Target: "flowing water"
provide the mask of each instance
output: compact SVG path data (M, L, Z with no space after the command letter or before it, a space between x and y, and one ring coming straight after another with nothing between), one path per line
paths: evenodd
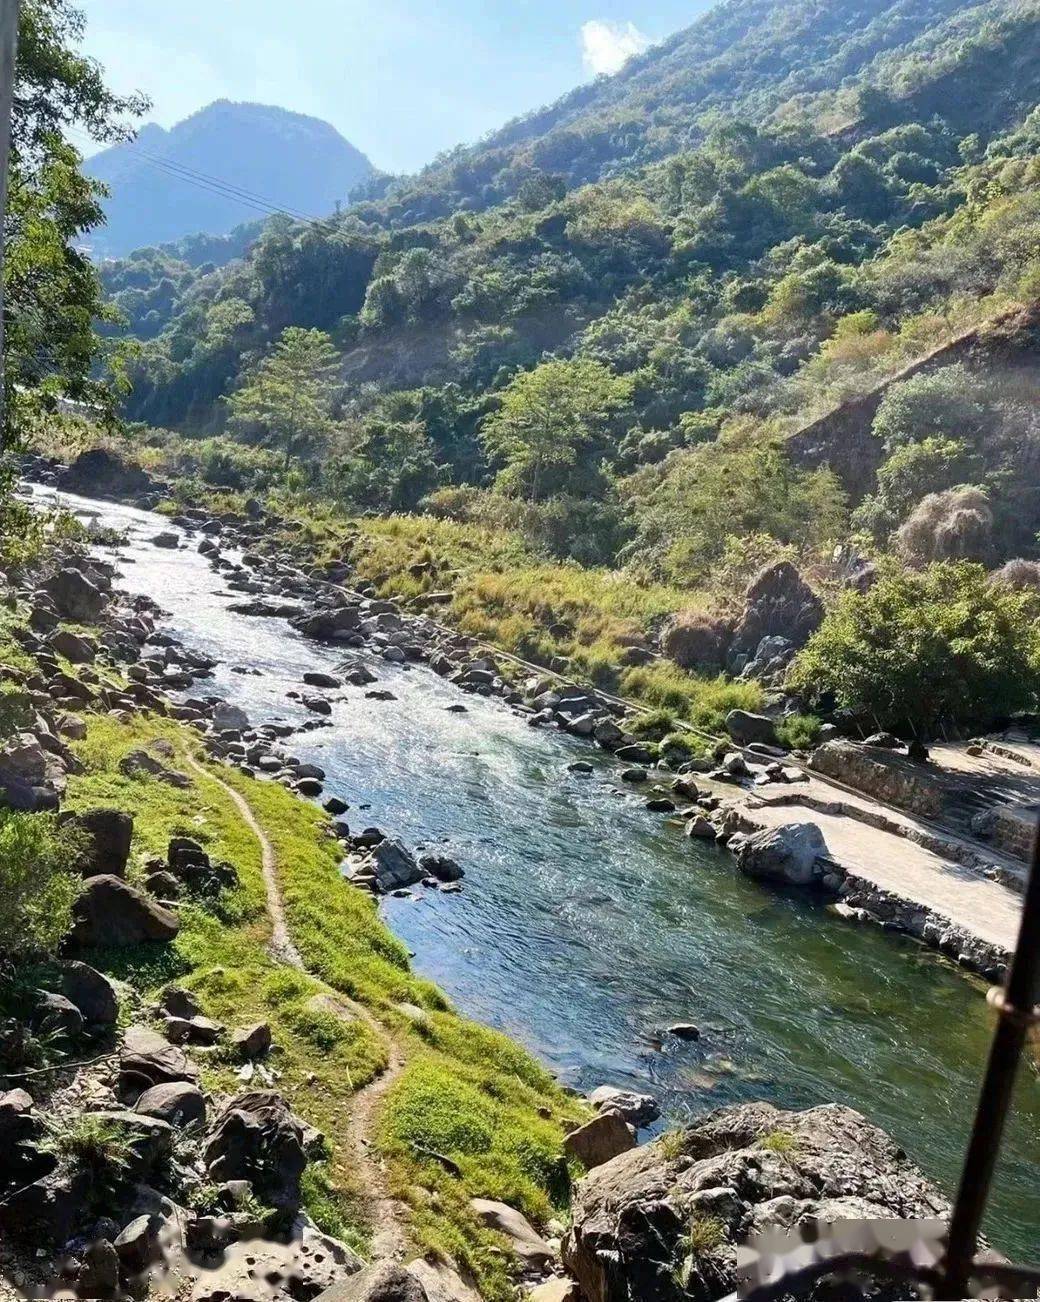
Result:
M360 654L398 699L379 703L353 688L334 707L331 727L292 738L295 754L327 770L327 792L350 801L353 826L378 825L414 846L435 845L462 862L467 875L461 895L421 890L414 899L384 899L383 916L414 952L417 970L439 982L461 1010L523 1041L567 1082L583 1090L607 1082L653 1092L673 1120L754 1096L795 1108L830 1101L852 1104L888 1130L948 1193L954 1188L992 1025L977 985L913 943L840 921L801 897L769 892L737 875L727 853L686 838L617 784L608 759L565 736L531 728L499 703L465 695L424 668L403 669ZM308 669L333 669L346 653L301 638L282 621L229 615L233 595L194 549L160 551L148 540L169 523L142 511L63 496L64 502L129 533L120 566L122 587L151 596L170 614L166 626L190 647L221 659L220 668L193 691L216 693L244 707L254 721L298 720L307 712L286 697ZM1040 1082L1029 1068L1020 1081L988 1227L994 1244L1020 1258L1040 1260ZM702 1027L700 1042L684 1042L661 1032L679 1020ZM597 770L585 780L566 771L575 758L592 759ZM233 666L256 668L259 677L234 674ZM467 713L448 712L463 699Z

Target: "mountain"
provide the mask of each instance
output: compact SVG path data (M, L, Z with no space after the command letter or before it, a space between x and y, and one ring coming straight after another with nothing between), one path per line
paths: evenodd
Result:
M736 591L742 556L759 563L790 547L814 566L850 520L887 548L924 498L965 484L983 489L991 506L959 512L1001 559L1035 555L1040 499L1017 488L1034 483L1032 332L1010 327L1038 298L1040 188L1040 8L1014 0L787 0L730 0L699 23L623 70L383 191L383 179L333 221L319 226L273 217L241 258L193 265L187 250L149 250L103 268L104 285L144 346L134 362L129 418L194 436L224 433L232 395L292 326L325 332L339 359L337 439L307 473L321 498L379 510L436 510L452 518L507 520L544 551L595 564L633 563L690 589L709 580ZM204 473L244 486L260 470L235 443L209 447ZM978 343L993 321L1028 340L1028 364L1000 365ZM531 451L531 412L552 413L558 430ZM975 547L943 524L939 546Z
M171 242L194 234L221 235L276 208L297 216L324 217L345 201L354 187L374 174L370 161L326 122L277 107L219 100L167 130L155 124L146 125L133 142L114 146L87 160L83 169L111 190L105 205L107 225L92 236L92 250L97 257L118 257L138 248Z

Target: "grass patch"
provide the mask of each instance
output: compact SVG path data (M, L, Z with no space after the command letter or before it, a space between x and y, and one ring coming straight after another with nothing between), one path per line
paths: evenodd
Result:
M541 1224L567 1204L571 1176L562 1154L563 1119L579 1119L583 1110L532 1057L506 1037L458 1016L436 985L411 973L406 949L383 924L370 897L347 884L339 873L340 850L327 833L326 815L274 783L259 782L231 769L220 769L220 778L244 794L275 847L289 931L313 977L275 963L264 949L269 935L258 843L217 781L188 772L193 785L182 790L148 778L127 778L118 772L119 761L130 750L165 740L181 753L199 745L191 732L170 721L140 716L127 723L107 717L89 719L88 737L76 748L85 770L70 781L70 808L112 803L135 815L134 859L163 853L171 835L190 835L239 872L239 886L214 905L196 901L181 908L182 931L171 946L92 954L92 962L127 980L147 1000L172 979L194 991L207 1015L230 1026L264 1018L272 1024L278 1085L295 1111L326 1134L329 1159L309 1166L304 1183L305 1206L320 1226L364 1251L367 1238L366 1210L352 1172L352 1157L341 1142L354 1093L386 1065L386 1039L359 1016L354 1022L332 1014L320 998L330 987L359 1002L403 1045L409 1061L386 1098L377 1138L396 1192L412 1209L412 1232L418 1248L449 1255L473 1273L486 1299L511 1302L516 1284L502 1239L477 1221L468 1207L472 1196L504 1199ZM239 1087L231 1067L217 1057L206 1065L206 1085L233 1093ZM404 1003L422 1009L421 1020L408 1015Z
M799 1150L799 1138L791 1132L781 1129L777 1129L766 1134L759 1141L759 1147L786 1159L791 1157Z

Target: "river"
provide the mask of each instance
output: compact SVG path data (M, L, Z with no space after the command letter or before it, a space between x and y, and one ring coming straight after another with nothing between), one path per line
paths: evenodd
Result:
M382 900L384 918L414 952L416 968L442 985L460 1009L524 1042L568 1083L583 1090L607 1082L654 1093L672 1121L753 1096L796 1108L829 1101L851 1104L888 1130L948 1193L955 1186L992 1025L978 986L914 943L844 922L801 897L770 892L738 876L727 853L686 838L617 783L608 759L564 735L533 729L498 702L465 695L423 667L405 669L363 655L396 700L375 702L353 687L333 709L332 727L293 737L293 752L327 770L326 791L349 801L352 826L378 825L414 846L437 845L465 866L465 885L460 895L419 890L415 898ZM169 522L139 510L62 495L63 503L128 533L119 568L124 589L152 596L170 615L164 626L192 648L219 659L220 667L193 692L214 692L244 707L255 722L313 717L287 697L307 669L333 669L345 653L299 637L284 621L229 615L228 602L240 599L193 549L162 551L148 541ZM1020 1258L1040 1260L1040 1083L1031 1069L1022 1074L987 1227L994 1245ZM661 1032L680 1020L702 1027L700 1042L685 1042ZM566 771L576 757L597 765L590 779ZM231 673L233 666L256 668L260 677ZM448 712L461 698L468 712Z

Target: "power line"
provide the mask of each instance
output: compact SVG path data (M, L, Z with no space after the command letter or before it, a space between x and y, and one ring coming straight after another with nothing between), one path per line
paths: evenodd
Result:
M132 156L128 158L119 179L126 175L133 162L137 159L191 185L237 202L269 215L286 215L303 222L318 223L330 219L321 219L305 213L279 205L273 201L232 183L196 170L185 165L150 153L139 146L135 146ZM70 128L71 133L79 136L84 140L90 140L89 134L79 128Z

